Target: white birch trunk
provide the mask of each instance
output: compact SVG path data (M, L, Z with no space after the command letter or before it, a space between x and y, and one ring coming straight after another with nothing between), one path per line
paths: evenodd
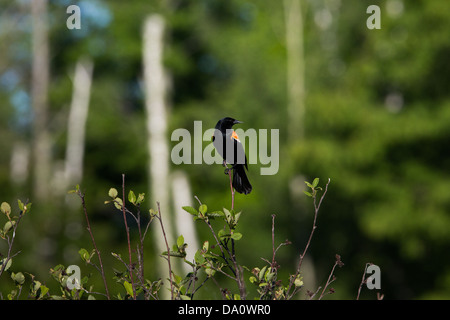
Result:
M195 253L199 248L199 244L197 238L197 234L192 216L182 209L183 206L192 206L192 195L190 185L186 174L182 171L176 171L171 175L172 179L172 194L174 206L175 219L177 234L183 235L185 241L188 245L186 252L186 259L193 262ZM184 263L183 264L183 268L185 272L193 271L191 267Z
M162 17L156 14L148 17L145 21L143 35L143 58L145 97L145 103L147 115L147 127L148 141L150 185L152 203L152 207L156 208L156 202L160 202L161 213L167 239L169 244L173 244L174 240L171 226L172 222L171 212L169 206L169 149L167 135L167 117L166 94L167 88L163 65L163 38L165 25ZM157 249L160 252L167 251L164 239L160 228L155 228L152 233L155 237ZM158 270L159 276L163 279L169 278L167 261L159 259Z
M77 184L81 183L83 172L83 163L85 147L85 131L89 105L90 94L92 79L93 64L91 60L79 60L76 65L73 82L73 93L68 121L67 136L67 143L65 163L64 174L65 186L67 187L73 184Z
M51 170L51 146L50 133L48 129L48 95L49 73L49 54L47 16L47 0L31 0L32 24L32 63L31 86L32 104L34 116L33 123L33 177L34 199L37 201L44 201L49 198Z

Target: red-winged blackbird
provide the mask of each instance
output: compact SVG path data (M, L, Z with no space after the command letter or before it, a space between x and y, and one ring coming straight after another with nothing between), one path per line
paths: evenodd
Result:
M232 167L225 170L227 174L229 170L233 170L233 174L232 185L237 192L247 194L251 192L252 188L245 171L246 168L248 171L247 160L244 149L236 133L232 128L233 124L243 123L230 117L226 117L218 121L214 129L216 129L212 138L214 146L224 160L224 165L227 163L232 165Z

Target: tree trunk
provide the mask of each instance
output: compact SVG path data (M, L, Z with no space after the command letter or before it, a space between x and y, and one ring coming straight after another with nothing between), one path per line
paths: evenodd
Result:
M166 82L163 65L163 38L165 25L162 17L156 14L148 17L145 21L143 35L144 39L143 54L144 80L145 90L145 101L147 116L148 150L149 154L149 177L152 203L156 208L156 202L160 202L161 213L168 242L172 244L174 240L171 229L172 217L169 205L169 149L166 131L167 131ZM158 252L166 251L165 242L161 230L156 228L153 233L155 237ZM168 278L168 269L166 261L160 258L158 267L159 275L162 279Z
M34 178L33 184L34 190L34 199L37 201L44 201L49 198L51 167L51 144L50 135L48 127L48 95L49 73L49 54L47 16L47 0L31 0L32 22L32 70L31 83L32 105L34 114L33 123L33 162L34 166L33 170Z
M301 5L300 0L284 0L286 35L287 59L287 79L288 101L288 135L290 142L302 139L304 135L304 119L305 107L304 103L305 97L304 64L304 50L303 23Z
M83 173L83 163L85 144L85 130L89 106L90 93L92 78L93 64L91 60L79 60L76 65L73 83L73 93L68 122L67 137L67 143L65 163L65 170L64 179L66 188L72 184L78 184L81 182Z
M197 234L192 216L182 209L183 206L192 206L192 193L187 175L182 171L176 171L171 175L172 189L172 193L177 234L183 235L185 241L188 245L186 252L186 259L193 262L195 253L200 247L197 238ZM183 268L184 272L189 272L193 270L188 264L183 263Z

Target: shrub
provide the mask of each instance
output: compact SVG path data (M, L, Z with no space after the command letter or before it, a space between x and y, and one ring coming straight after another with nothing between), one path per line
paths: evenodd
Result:
M68 193L79 195L93 249L80 248L79 254L82 261L96 269L101 275L104 286L104 292L95 292L89 282L89 277L80 278L79 271L73 266L65 267L61 264L50 269L50 274L59 284L60 292L53 293L30 273L15 271L11 267L13 259L19 252L12 251L17 229L22 218L30 211L31 203L18 201L19 212L18 216L12 216L10 205L4 201L1 205L1 211L8 218L0 233L0 237L7 242L8 252L1 261L0 277L7 271L16 287L7 295L7 299L17 299L21 297L26 279L31 278L27 299L135 299L156 300L160 299L160 291L167 286L162 279L149 280L144 277L144 243L150 225L156 222L161 229L167 250L160 254L167 261L168 283L171 299L194 300L198 291L202 289L207 282L214 282L224 299L237 300L249 298L245 279L256 288L257 295L252 299L267 300L287 300L295 298L303 287L302 263L312 241L321 204L325 197L330 181L322 189L317 178L311 183L305 182L309 190L304 193L313 200L314 211L313 226L305 247L299 256L296 270L286 279L279 278L276 256L280 248L291 243L287 240L279 244L275 244L275 215L272 215L272 257L262 259L266 264L249 268L238 263L236 251L236 243L245 239L242 231L238 231L240 212L234 209L234 200L231 208L212 212L197 196L198 207L182 207L194 220L199 221L208 229L214 239L213 243L202 241L202 248L197 251L192 262L186 259L186 244L182 235L170 247L165 232L160 205L156 202L156 209L149 209L144 220L141 210L141 205L145 200L145 194L140 192L137 196L131 189L125 200L125 178L123 174L122 198L117 189L111 188L108 193L110 199L104 204L111 204L122 212L127 236L128 254L126 258L116 252L110 252L125 268L120 271L115 270L113 280L123 285L123 290L111 295L105 275L101 254L96 244L85 203L85 196L78 186ZM326 295L334 292L330 285L335 279L335 267L343 265L340 256L336 255L334 264L326 283L315 291L306 293L308 299L321 299ZM172 268L174 259L180 259L192 270L185 275L176 274ZM129 228L127 222L127 215L137 224L138 238L136 246L131 244ZM229 279L236 284L235 289L224 289L217 278L218 273ZM136 247L136 262L132 258L132 248ZM219 221L219 227L213 227L211 220ZM235 192L231 187L233 201Z

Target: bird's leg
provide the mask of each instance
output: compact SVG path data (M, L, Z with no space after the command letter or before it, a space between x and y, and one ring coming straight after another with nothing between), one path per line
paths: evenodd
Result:
M226 176L227 174L228 176L229 171L234 167L228 168L228 166L226 160L223 160L223 164L222 162L223 167L224 167L226 168L224 172Z
M228 175L230 171L234 169L235 167L235 165L233 165L230 167L227 166L225 162L224 162L225 164L225 168L226 166L225 172L224 170L225 175Z

